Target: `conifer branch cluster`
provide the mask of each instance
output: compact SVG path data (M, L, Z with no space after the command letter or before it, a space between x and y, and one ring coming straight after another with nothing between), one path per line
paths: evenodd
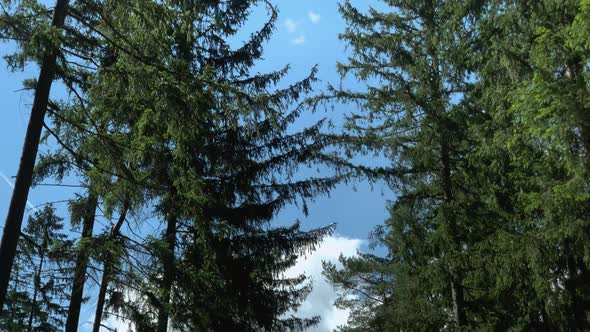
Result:
M93 331L104 330L110 317L126 322L135 331L302 331L317 325L322 317L297 317L296 312L313 287L306 275L288 276L284 273L335 231L334 223L304 231L298 221L275 222L280 210L296 204L307 214L307 203L353 181L385 181L396 193L387 207L391 216L370 235L374 246L386 249L382 256L369 251L340 259L340 264L324 263L324 275L340 295L334 306L350 310L349 320L340 331L487 330L583 331L590 328L590 184L590 0L505 1L501 0L390 0L364 11L346 0L338 6L347 28L338 37L348 45L349 59L337 64L339 75L355 77L360 89L331 85L319 91L316 66L301 81L289 82L289 65L267 73L253 73L277 24L278 6L268 0L102 0L56 1L54 8L41 1L5 0L0 3L0 38L17 46L15 52L4 57L12 71L38 65L39 79L24 81L24 87L34 92L33 108L0 249L0 331L76 331L83 322L83 307L94 310ZM49 183L78 189L68 202L67 223L50 202L23 222L29 187ZM346 104L355 106L340 129L330 128L330 116L306 127L298 126L299 119L325 105L336 108ZM239 44L233 38L245 27L253 10L264 9L268 19ZM377 167L357 161L364 156L384 156L388 166ZM49 91L57 84L68 93L57 98ZM330 171L315 178L308 170L318 167Z

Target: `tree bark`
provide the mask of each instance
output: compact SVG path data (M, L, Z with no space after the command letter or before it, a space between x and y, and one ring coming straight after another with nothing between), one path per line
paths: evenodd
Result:
M453 307L453 318L455 323L459 328L466 324L464 305L464 296L463 279L456 268L451 267L451 280L450 284L451 290L451 296ZM450 154L450 149L447 134L445 136L446 128L443 128L443 132L441 142L442 180L444 194L446 203L451 203L454 199L451 177ZM449 227L450 235L457 250L462 250L460 240L458 234L457 225L455 220L452 217L449 221Z
M566 259L568 279L564 282L571 299L569 311L572 315L569 323L571 331L580 330L586 330L589 324L586 312L589 304L584 304L583 298L578 293L584 294L585 289L579 287L587 280L588 271L583 262L579 265L578 260L579 255L573 248L573 240L566 239L564 245ZM579 56L574 56L566 64L566 77L570 80L574 82L576 91L578 96L575 107L577 122L580 129L582 142L584 151L584 161L587 172L590 172L590 110L581 100L587 100L590 96L584 76L584 59Z
M568 320L568 330L573 331L585 331L587 326L586 314L583 307L583 302L578 293L581 289L580 288L581 280L578 272L579 269L572 246L571 240L566 240L564 244L564 254L566 257L566 265L567 277L564 283L565 288L569 295L569 310L570 316Z
M101 324L108 285L109 278L112 270L113 264L112 257L110 260L105 258L103 265L103 273L100 286L94 322L93 328L93 332L99 332ZM117 237L124 222L129 208L127 203L125 203L123 209L119 218L117 222L113 227L111 231L110 239L113 239ZM104 257L111 257L108 254Z
M175 216L169 215L167 219L167 227L165 237L168 251L164 257L163 272L163 280L162 287L164 291L164 295L162 299L162 305L158 315L157 332L166 332L167 330L169 316L168 307L170 301L171 295L170 293L173 279L174 269L174 256L176 237L176 226L177 220Z
M79 252L76 259L75 271L67 317L65 331L68 332L73 332L78 330L79 318L83 296L83 292L85 281L88 262L88 251L83 247ZM95 214L98 203L98 198L95 194L91 192L88 197L85 214L83 220L82 240L89 239L92 237L95 219Z
M35 276L34 283L34 290L32 302L31 311L29 317L28 326L27 331L32 332L32 325L34 317L36 313L37 298L38 292L40 288L41 279L41 275L43 267L44 262L45 254L48 244L48 235L46 232L42 245L40 249L40 261L38 269Z
M103 273L100 286L97 304L94 321L93 328L93 332L99 332L102 320L102 318L106 296L108 281L111 271L111 264L105 261L104 264Z
M30 118L27 129L22 153L14 188L0 245L0 301L0 311L4 304L21 228L26 204L32 180L35 163L50 92L56 69L57 48L49 48L42 61L36 89ZM52 21L52 25L57 28L63 28L69 0L57 0Z
M451 287L453 306L453 317L456 325L460 327L465 325L464 297L464 291L463 287L461 283L456 281L457 277L453 277L453 279L451 282Z

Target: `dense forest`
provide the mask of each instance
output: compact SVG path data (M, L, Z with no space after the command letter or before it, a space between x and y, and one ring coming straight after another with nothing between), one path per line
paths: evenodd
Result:
M396 195L388 201L389 216L370 234L371 250L323 263L323 275L339 294L334 305L351 313L339 331L590 331L590 0L381 0L367 10L345 0L339 2L339 14L347 26L338 37L347 47L347 59L335 64L342 78L353 78L360 88L354 90L337 82L318 82L316 66L291 81L289 65L262 74L255 69L276 29L281 2L268 0L1 0L0 5L0 36L5 63L13 71L35 68L36 78L22 81L22 87L34 95L22 153L0 245L0 331L77 331L83 322L82 306L92 304L94 332L112 330L105 322L112 317L127 323L130 331L304 331L317 326L322 316L306 317L296 313L314 285L305 273L291 278L284 272L315 250L337 227L329 222L307 230L298 221L276 224L280 211L295 204L307 215L307 202L330 194L336 186L353 186L354 182L385 183ZM65 215L50 202L24 218L30 188L49 182L66 186L75 181L78 190L68 201ZM319 113L327 116L304 127L294 125ZM246 25L258 27L241 42L235 41ZM263 8L267 20L252 22L252 11ZM372 158L386 161L384 167L362 162ZM320 177L304 170L321 167ZM337 111L345 106L354 110L343 115ZM52 94L52 86L67 93ZM337 117L343 126L331 125Z

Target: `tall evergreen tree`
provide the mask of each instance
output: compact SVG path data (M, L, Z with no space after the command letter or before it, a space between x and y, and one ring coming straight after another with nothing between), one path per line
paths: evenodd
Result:
M95 2L83 1L72 4L67 1L57 0L54 8L48 8L45 4L34 1L3 1L0 19L0 37L18 43L17 52L4 56L12 70L23 70L26 64L33 62L41 67L38 81L27 80L24 87L35 90L35 97L22 157L0 249L0 256L5 267L0 273L0 307L2 306L6 284L10 276L12 258L19 238L20 227L29 189L32 182L34 169L42 128L47 128L45 121L45 113L53 108L50 101L50 89L54 80L60 80L73 95L82 103L87 82L86 78L96 64L97 42L97 35L90 27L96 25L98 19ZM63 171L64 163L54 163L52 166L55 171ZM77 157L77 163L82 162Z
M473 195L465 180L468 163L466 156L473 146L468 131L472 117L466 97L470 88L467 52L474 35L470 15L473 4L469 2L441 1L387 1L384 10L371 9L365 14L346 1L339 8L347 24L347 28L340 38L351 46L352 53L347 62L337 65L342 75L352 74L367 85L365 91L354 91L332 88L329 98L358 104L360 110L348 118L342 138L343 146L350 154L381 151L394 165L390 172L390 182L399 195L389 207L391 217L375 234L376 244L385 246L389 253L383 258L367 255L341 260L344 266L342 271L329 264L325 266L326 276L344 292L339 304L353 309L350 329L371 329L387 331L413 329L437 330L452 327L459 330L469 324L468 314L472 296L468 289L469 253L485 231L485 223L480 225L478 198ZM349 292L358 296L356 300L349 300ZM474 232L481 227L483 232Z
M544 1L533 3L522 1L508 2L490 1L488 10L479 22L481 33L478 64L480 78L481 104L492 116L487 126L494 129L482 135L490 147L484 154L503 162L491 164L486 171L500 174L491 178L490 185L497 188L499 183L511 185L507 188L495 189L494 196L502 198L503 215L510 223L510 233L498 237L492 246L502 259L495 264L488 264L491 279L504 279L495 290L498 294L506 294L513 303L520 303L510 313L510 324L528 329L540 326L546 329L584 330L588 325L588 264L585 258L588 222L585 217L589 205L585 188L587 180L587 139L586 116L588 105L588 7L583 1ZM498 263L513 267L512 271L498 268ZM519 249L519 255L514 255L514 243ZM501 304L511 310L507 300ZM502 275L511 274L511 279Z
M64 323L66 314L63 304L67 298L71 280L70 276L72 252L70 248L71 243L63 232L63 220L55 215L53 207L47 206L44 210L36 212L28 221L23 234L24 239L19 243L18 254L16 258L15 273L10 284L6 305L0 320L0 329L12 331L31 331L35 330L50 331L60 331Z
M111 128L121 128L128 137L130 163L137 164L152 195L160 200L156 211L166 223L160 240L155 238L146 265L161 268L131 271L129 275L141 276L133 287L141 290L128 301L115 305L124 316L132 318L138 328L162 330L170 322L173 326L197 329L267 329L302 328L317 322L317 318L310 320L280 319L281 315L299 304L308 289L299 287L304 277L282 281L280 274L294 264L298 255L311 249L331 228L319 229L309 233L299 231L298 226L276 229L265 226L282 207L301 198L309 199L326 192L344 177L292 181L299 166L330 161L319 152L331 142L320 134L321 123L300 133L286 134L303 109L299 106L287 112L299 97L310 90L313 75L284 89L273 88L287 74L287 69L265 74L250 75L254 61L261 57L263 44L270 36L277 17L274 7L265 2L241 1L222 3L136 1L124 4L111 3L108 30L114 40L137 52L133 54L120 52L113 65L102 72L92 93L95 117L109 119ZM263 4L271 13L270 20L241 47L233 50L227 41L247 20L247 13L257 4ZM220 316L221 310L231 311L229 315ZM118 37L117 32L124 32L125 38Z
M453 214L461 216L462 251L453 253L446 244L440 247L438 223L426 223L433 205L425 205L424 200L434 198L431 191L409 192L405 188L390 208L392 217L374 233L376 244L385 246L389 253L383 258L365 254L351 258L341 258L342 270L328 263L325 267L327 277L343 292L338 304L353 310L347 330L443 329L452 327L447 320L449 311L432 312L432 303L444 308L448 290L437 282L447 277L437 273L438 262L445 258L433 254L432 245L438 246L436 250L459 258L466 298L465 313L466 322L471 328L497 330L584 330L588 323L588 264L585 258L587 227L587 196L586 189L587 155L585 134L588 87L588 4L583 1L518 1L484 1L463 4L466 11L446 10L462 8L451 2L437 3L435 11L444 19L436 26L448 36L462 30L470 31L475 28L477 33L451 40L439 38L441 54L452 51L460 40L466 53L459 57L470 70L469 88L450 100L464 110L458 114L465 120L453 122L462 130L454 132L453 137L464 139L465 152L452 156L455 167L451 172L458 204L451 205ZM361 48L359 62L351 62L351 69L369 78L373 75L386 80L387 64L368 66L393 44L409 53L389 53L411 61L418 54L429 54L409 47L401 48L394 38L386 39L380 30L392 22L412 31L419 31L425 24L397 18L405 11L399 8L393 14L380 15L374 10L366 16L350 9L347 14L354 19L353 29L373 27L363 34L354 34L354 50ZM405 136L390 131L389 119L375 116L381 126L374 129L361 128L361 142L372 147L388 146L392 136L397 140ZM360 104L382 110L389 106L381 90L369 86L369 94L343 95L348 99L365 98ZM413 102L437 100L416 98L412 84L407 84L402 95L389 90L389 95L399 101L410 97ZM418 147L414 141L395 143L404 151ZM413 77L407 72L394 72L405 81ZM419 11L424 3L405 4ZM402 154L402 161L415 161L412 156ZM461 13L462 19L453 21L453 13ZM415 273L422 266L426 267L428 273ZM413 133L418 127L414 126L406 132ZM414 70L421 67L410 61ZM421 158L428 156L422 149Z
M35 84L35 94L32 107L31 115L27 129L22 153L13 193L0 245L0 264L4 267L0 272L0 308L3 307L21 229L22 221L30 187L32 182L33 172L51 87L55 75L58 50L61 43L61 29L63 28L68 6L68 0L57 0L53 13L53 18L51 22L43 22L35 27L35 38L21 40L19 34L13 35L13 25L19 25L26 24L25 19L29 11L37 12L38 7L28 2L18 3L13 13L4 12L0 21L0 29L3 38L15 39L20 42L21 46L25 52L31 52L33 58L37 60L40 66L39 78Z

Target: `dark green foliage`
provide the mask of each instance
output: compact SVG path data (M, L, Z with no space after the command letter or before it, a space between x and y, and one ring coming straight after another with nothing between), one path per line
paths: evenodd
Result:
M543 1L535 4L517 1L501 8L501 4L491 4L489 13L481 20L482 32L488 36L492 30L511 29L510 38L482 38L480 58L482 70L481 83L483 106L492 110L493 122L502 125L492 137L489 132L484 139L491 143L488 149L482 151L490 156L502 154L502 172L493 179L494 195L501 198L503 215L509 223L505 234L498 234L492 243L495 252L504 252L502 260L488 267L503 274L511 271L504 269L500 270L497 263L512 267L519 277L507 280L498 272L489 275L505 282L496 282L496 294L508 295L521 304L505 314L514 326L527 329L542 326L546 329L583 330L588 328L588 249L588 197L586 192L588 169L588 147L586 121L589 90L587 69L590 50L582 36L587 34L586 22L588 6L584 1ZM485 53L486 49L495 49L504 60L498 65ZM515 256L513 243L520 243L520 253ZM511 184L500 189L497 180ZM517 22L519 29L511 28Z
M390 217L372 233L372 245L386 251L383 256L367 253L340 258L341 265L324 263L325 276L341 294L335 305L352 313L342 331L484 330L489 331L573 331L590 329L590 184L590 2L586 0L505 1L501 0L390 0L363 12L347 1L339 6L347 27L340 37L350 47L350 58L337 66L342 76L352 75L366 86L358 92L330 86L327 92L304 103L316 79L316 67L304 79L288 84L289 66L265 73L253 73L277 22L277 8L266 0L201 1L191 0L72 1L63 30L52 26L52 9L35 1L1 1L0 38L15 41L18 51L5 57L12 70L22 70L27 64L43 64L47 51L56 50L55 74L40 86L59 80L70 94L62 100L49 100L42 141L46 146L36 166L34 182L79 178L85 195L70 201L71 225L84 234L71 242L62 232L63 225L50 206L34 215L24 230L0 322L0 330L62 330L69 301L68 330L77 328L84 287L92 275L101 281L94 330L115 313L139 331L193 330L198 331L300 331L317 325L320 318L292 316L312 288L305 275L288 278L284 273L335 229L334 225L303 231L298 221L278 228L272 222L284 207L298 204L307 215L307 203L355 175L372 181L384 179L398 194L388 205ZM325 120L295 131L311 103L334 101L355 104L359 109L346 118L343 131L326 135ZM247 37L241 34L254 10L266 10L269 18ZM355 163L357 155L385 156L393 166L376 168ZM332 167L330 175L317 178L304 176L309 167ZM24 87L38 90L37 81L27 80Z
M466 51L473 36L472 28L461 23L470 21L469 3L437 1L389 1L386 11L370 10L365 14L346 2L339 8L349 27L340 37L352 47L352 54L347 63L338 65L342 75L350 74L368 83L366 91L357 92L332 88L334 99L356 102L362 110L349 117L346 126L347 133L342 137L343 147L353 153L379 151L394 162L389 178L399 196L390 208L392 216L376 236L377 244L386 246L390 253L386 259L367 256L351 260L342 259L346 269L340 272L332 265L326 266L328 278L337 286L360 296L357 300L342 299L340 305L355 309L350 326L357 329L397 330L412 329L435 330L467 324L466 315L470 294L465 290L466 256L473 240L470 214L476 209L469 191L464 188L463 179L467 163L464 157L471 147L467 131L470 116L464 97L470 88L469 71L465 64ZM381 281L370 284L373 277Z
M386 247L388 254L383 258L366 255L355 258L342 258L343 269L326 264L326 274L333 284L343 291L339 304L354 311L346 330L431 330L454 329L450 305L455 299L445 280L462 280L465 298L465 325L480 330L584 330L588 323L588 249L587 144L585 130L588 105L588 1L542 1L404 2L390 1L391 11L383 14L373 10L366 16L344 3L342 11L350 27L342 37L354 47L354 57L342 69L364 79L378 78L384 85L370 86L365 94L335 91L338 98L357 100L367 110L352 120L365 120L362 126L351 126L357 135L344 145L354 151L384 149L400 169L395 171L400 195L390 206L391 218L374 233L374 244ZM444 147L446 140L449 153L449 169L452 199L437 184L437 174L422 178L417 174L445 168L444 156L436 152L437 146ZM447 96L447 111L429 120L428 108L444 105L436 96L437 85L427 85L438 72L444 83L441 96ZM438 70L420 70L437 59L428 50L429 38L437 35ZM437 24L427 25L433 17Z
M315 69L303 80L284 88L275 87L286 76L288 67L266 74L249 74L254 62L262 57L262 44L271 36L277 18L275 7L264 1L201 2L185 1L137 1L125 2L112 1L76 3L69 22L73 30L80 27L91 37L86 41L74 32L64 44L63 51L90 56L80 66L68 67L68 62L63 62L64 81L75 97L65 101L51 103L47 142L57 141L58 148L43 155L37 167L37 182L52 175L59 181L71 171L84 177L83 182L109 218L128 199L136 209L148 208L147 202L156 202L155 216L166 220L165 233L154 238L134 234L132 241L83 238L78 247L85 250L96 249L95 258L106 263L108 256L115 259L108 309L117 311L134 323L138 329L162 329L169 317L172 325L183 328L298 330L316 324L319 318L302 319L281 317L299 305L309 291L304 276L285 280L282 274L302 254L308 252L333 230L333 226L305 232L297 225L274 229L269 223L285 205L304 202L326 192L347 175L295 180L300 168L333 161L320 152L332 142L320 132L323 122L299 132L289 130L303 110L299 99L310 91L315 78ZM244 44L233 49L227 40L238 32L255 6L264 6L271 16ZM76 224L89 218L88 205L72 203L72 221Z
M5 306L0 321L0 329L10 331L61 331L64 323L67 310L64 304L67 300L71 283L72 257L71 242L63 232L64 225L61 218L55 215L55 211L52 206L47 206L29 219L27 224L23 231L23 240L19 242L16 260Z
M281 207L325 193L344 177L293 180L300 167L324 162L321 151L330 141L320 133L321 123L300 132L286 133L303 109L297 103L299 97L310 91L315 71L306 79L282 89L274 87L286 75L287 70L255 75L248 74L254 62L261 57L262 45L269 37L276 20L275 8L263 2L240 1L217 4L170 1L157 6L149 2L137 1L131 5L135 12L150 12L150 16L129 15L113 18L111 29L127 29L129 49L148 50L155 64L147 64L136 56L120 53L113 65L101 72L99 81L92 93L97 115L110 119L112 128L122 128L127 134L129 161L137 161L151 195L161 198L157 213L168 221L162 240L150 241L151 255L146 256L146 265L162 267L144 274L142 270L129 271L129 275L140 280L138 298L114 308L133 318L136 325L156 329L156 317L165 311L174 327L189 329L240 330L267 329L271 330L302 329L318 320L278 319L286 312L297 307L308 291L303 276L285 280L281 275L303 253L312 249L333 227L303 233L298 226L275 229L268 225ZM240 47L234 49L224 40L236 33L246 20L248 10L258 4L267 6L271 13L270 19ZM128 7L113 4L118 11ZM171 296L167 290L170 280L172 284Z

